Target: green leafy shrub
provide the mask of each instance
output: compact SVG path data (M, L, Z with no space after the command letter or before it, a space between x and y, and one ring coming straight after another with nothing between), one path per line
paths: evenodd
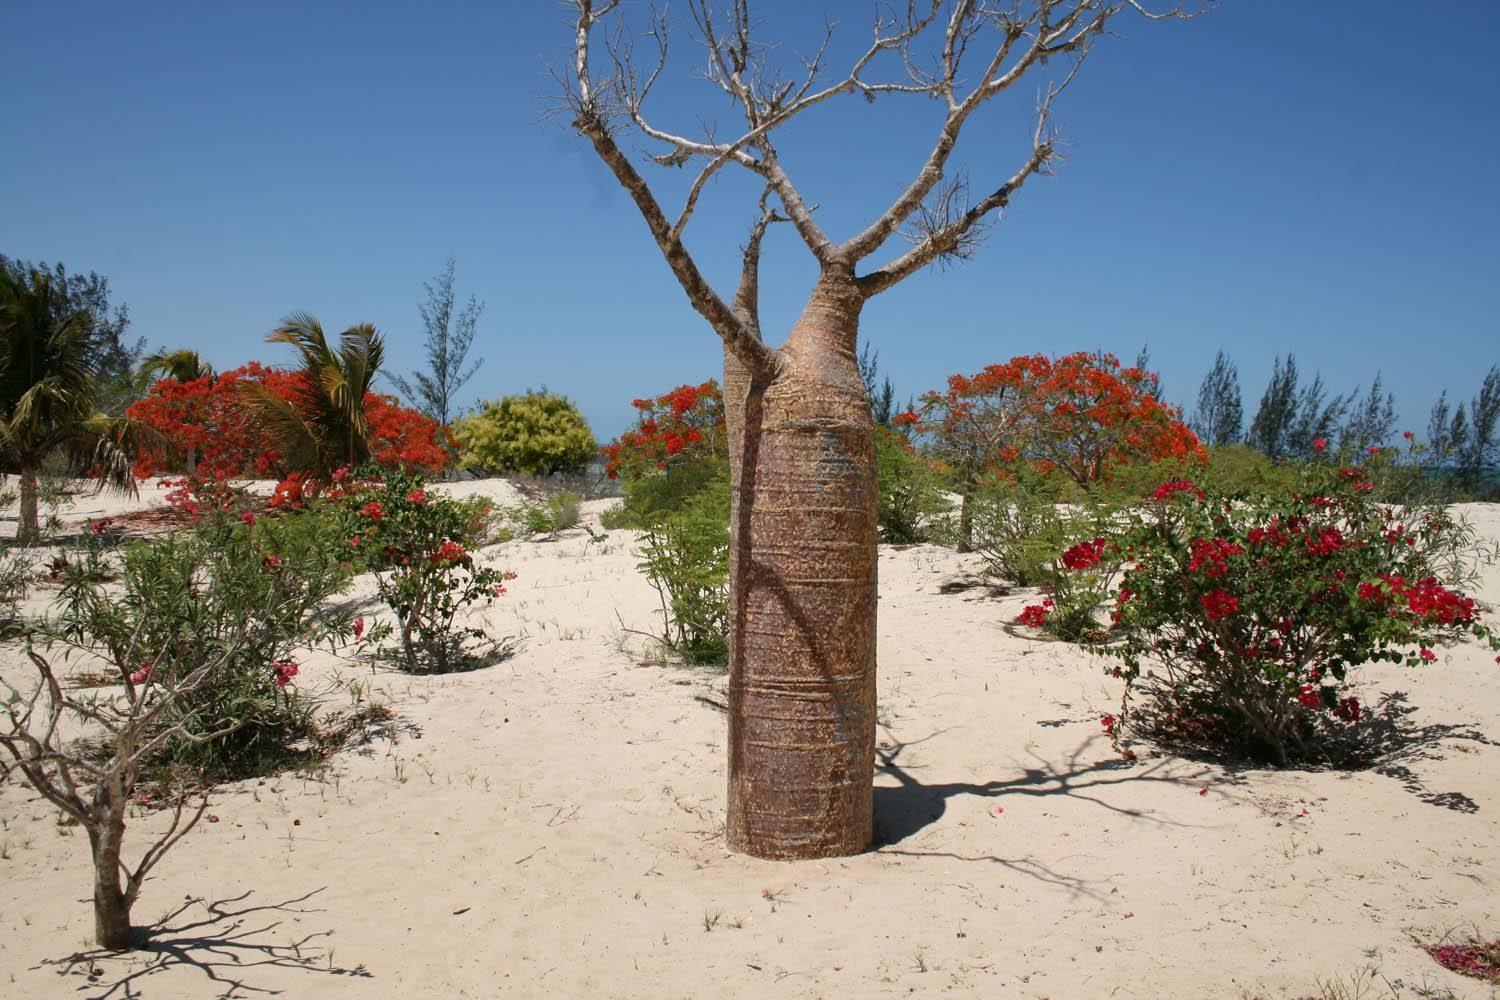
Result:
M676 511L660 514L643 531L641 542L642 562L638 565L659 595L665 627L659 639L689 662L697 664L722 664L728 660L728 593L730 488L727 472L715 478Z
M34 635L44 644L65 646L103 659L109 673L130 686L173 685L211 663L216 665L160 722L165 726L181 724L192 732L217 734L206 740L174 740L161 748L171 756L161 763L186 767L210 781L261 773L295 759L294 744L308 735L311 707L294 687L298 651L323 642L334 646L353 634L350 616L321 606L349 582L350 569L331 548L301 544L307 513L281 519L214 512L190 529L122 546L117 553L119 584L109 587L97 576L79 572L64 582L55 616L36 626Z
M1362 707L1343 687L1350 671L1366 662L1383 661L1419 666L1438 658L1432 646L1472 634L1500 650L1500 640L1480 619L1476 603L1454 588L1466 582L1475 539L1472 530L1435 504L1395 508L1376 502L1369 468L1305 465L1297 489L1235 498L1211 493L1182 480L1163 484L1118 540L1126 558L1113 613L1121 639L1098 650L1122 663L1113 672L1128 682L1121 715L1104 719L1110 731L1131 725L1169 740L1196 744L1282 763L1328 757L1360 721ZM1144 695L1142 708L1131 710L1130 698Z
M29 689L1 680L0 747L8 756L0 770L8 778L13 770L85 830L94 868L95 941L109 949L127 949L139 942L129 914L150 872L168 850L204 817L212 782L263 772L301 758L293 743L311 735L310 705L296 694L297 654L310 644L326 641L334 648L356 631L347 616L319 606L347 580L347 569L323 552L293 546L274 520L215 512L188 529L109 552L107 563L119 567L120 585L106 589L96 573L67 574L55 614L26 627L26 654L38 673ZM162 806L168 820L132 866L122 854L127 816L133 805ZM77 655L103 683L82 685L53 667L59 650L64 661ZM103 546L113 539L100 529L93 534ZM82 726L83 740L68 732L74 722ZM188 804L201 791L196 810Z
M698 453L684 460L671 462L666 469L653 474L624 478L623 483L623 501L620 506L608 512L602 520L606 528L639 528L651 524L661 516L681 510L715 481L729 478L727 458L709 453Z
M480 411L454 423L453 434L461 448L460 464L479 467L491 473L514 473L537 475L576 471L584 467L595 454L595 440L584 417L567 398L544 390L509 396L482 404Z
M538 537L555 538L563 531L579 525L582 496L567 490L547 497L539 502L528 501L506 512L507 520L518 528L518 533L526 537Z
M421 477L392 470L379 479L361 478L348 488L341 501L345 516L343 529L350 548L357 551L363 565L374 573L379 595L395 614L398 662L407 672L442 673L479 666L500 653L501 644L479 629L458 626L457 615L480 602L489 603L502 594L513 573L478 565L470 550L484 535L490 509L485 499L460 500L428 491Z
M729 476L728 447L722 395L716 383L711 381L696 385L682 385L658 396L633 400L637 415L634 425L601 450L607 476L623 483L624 503L600 518L605 528L631 528L641 530L641 570L658 594L664 629L655 638L693 664L725 663L728 649Z
M885 427L877 427L875 431L876 469L879 497L877 528L881 542L905 544L927 541L932 535L934 518L950 508L941 488L937 464L920 454L902 434Z
M1045 491L1015 483L1010 490L987 491L977 497L974 524L975 550L986 560L989 570L1025 586L1038 587L1046 597L1042 604L1026 606L1017 621L1070 641L1098 638L1104 633L1095 615L1110 593L1111 583L1121 566L1120 548L1110 540L1120 530L1121 506L1102 501L1064 508L1050 501Z
M1039 587L1046 578L1046 567L1066 545L1062 519L1057 509L1058 498L1054 486L1064 482L1058 477L1043 477L1024 467L1017 467L1013 474L989 476L976 489L969 502L971 550L984 559L987 575L1008 580L1021 587Z

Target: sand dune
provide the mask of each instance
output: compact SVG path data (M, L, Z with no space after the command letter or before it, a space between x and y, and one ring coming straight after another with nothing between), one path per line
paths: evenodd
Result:
M930 546L881 549L879 848L858 858L785 864L727 854L723 842L725 728L718 675L648 662L642 642L620 628L650 629L655 596L636 571L633 533L614 530L602 544L575 529L554 542L510 542L484 550L483 560L518 572L510 594L478 616L491 632L524 640L507 663L463 675L419 678L313 655L297 682L332 709L349 708L354 680L399 713L393 735L335 759L326 774L248 781L220 789L206 821L157 869L135 910L137 924L154 925L153 950L117 957L92 952L86 840L31 790L13 781L0 788L0 993L8 997L609 997L614 998L950 996L1171 998L1316 996L1318 979L1377 970L1404 995L1490 997L1488 987L1443 971L1411 942L1457 927L1500 928L1500 666L1479 646L1449 648L1426 670L1377 665L1360 673L1361 702L1395 699L1410 735L1402 752L1371 771L1311 772L1229 768L1148 750L1129 763L1112 751L1097 720L1117 704L1119 685L1074 646L1027 639L1003 629L1032 595L938 590L976 569L971 558ZM154 486L136 500L82 495L66 515L75 522L161 503ZM1500 539L1500 505L1464 508L1489 540ZM1488 568L1482 598L1500 604L1500 568ZM7 678L25 674L19 649L0 651ZM512 498L508 484L490 481L460 486ZM147 831L163 817L146 815L131 823Z

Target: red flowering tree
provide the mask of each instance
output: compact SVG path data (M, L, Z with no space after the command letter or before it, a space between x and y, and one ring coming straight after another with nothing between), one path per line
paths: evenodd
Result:
M371 393L365 396L365 414L371 430L372 443L371 460L383 468L433 474L446 469L456 448L448 430L435 419L400 403L395 396Z
M716 380L710 380L697 386L682 385L654 398L634 399L631 404L638 412L634 427L600 449L608 478L640 479L668 469L670 465L681 464L704 458L727 460L727 444L722 393Z
M135 464L135 474L141 478L177 471L209 477L268 477L280 473L280 459L268 432L242 398L246 384L260 383L281 395L291 395L290 374L254 362L217 375L208 375L185 381L165 377L152 385L145 396L127 409L128 419L154 432L157 442L142 449Z
M1123 367L1113 355L1078 352L1053 361L1037 355L1021 368L1024 374L1020 390L1031 424L1022 449L1038 461L1047 461L1081 485L1102 479L1111 465L1189 458L1206 463L1208 453L1182 419L1181 408L1162 403L1154 394L1156 375L1137 367Z
M165 378L155 383L144 398L130 405L128 418L152 432L158 443L144 447L135 464L135 475L144 478L180 470L198 478L283 478L306 471L288 468L276 446L272 432L246 400L247 388L259 385L289 403L301 397L302 375L253 362L236 369L187 381ZM444 469L448 463L447 432L436 421L398 403L393 397L368 392L364 402L365 414L371 428L373 461L384 467L432 473Z
M921 398L921 409L897 415L892 422L930 437L932 451L954 468L962 501L960 512L960 550L972 543L970 501L984 477L1020 460L1029 461L1039 473L1060 472L1082 486L1103 479L1111 466L1189 457L1206 462L1207 452L1181 418L1180 409L1161 403L1154 395L1156 376L1138 367L1123 367L1114 355L1079 352L1055 360L1040 354L1014 357L1006 363L990 365L971 376L950 375L946 391L930 391Z
M1026 414L1020 390L1025 383L1023 367L1031 358L1016 358L1003 365L991 365L972 376L950 375L946 392L931 391L921 397L922 409L894 415L891 422L902 431L910 430L930 436L933 454L945 461L956 475L960 503L959 551L969 551L972 541L972 498L985 474L1018 459Z

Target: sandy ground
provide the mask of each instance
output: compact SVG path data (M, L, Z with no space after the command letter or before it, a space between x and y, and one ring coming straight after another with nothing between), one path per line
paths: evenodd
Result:
M1500 934L1500 668L1482 647L1454 647L1421 672L1383 665L1364 670L1360 700L1397 699L1407 733L1403 750L1374 770L1351 773L1230 769L1147 750L1131 763L1111 752L1098 721L1120 694L1096 661L1068 646L1015 636L1003 628L1031 595L938 591L974 568L965 558L931 546L881 549L879 849L853 859L776 864L726 853L723 842L725 728L718 675L649 663L640 640L621 629L650 629L655 596L634 568L633 535L616 530L601 544L577 529L552 542L511 542L484 550L484 560L519 572L509 595L481 615L491 632L524 639L507 663L461 676L415 677L312 657L297 682L331 709L349 708L359 687L400 713L395 737L337 757L327 771L223 787L204 822L157 868L134 913L153 933L149 950L119 957L92 951L86 838L18 782L0 789L0 997L86 997L821 997L912 996L1189 998L1318 996L1320 982L1378 975L1366 996L1492 998L1491 988L1440 969L1411 942L1457 928ZM137 502L84 495L67 515L72 523L161 501L151 488ZM1500 506L1466 508L1488 539L1500 539ZM1500 604L1500 569L1489 569L1482 597ZM0 651L7 677L23 676L18 649ZM509 485L462 484L512 501ZM164 817L141 815L131 831L153 829Z

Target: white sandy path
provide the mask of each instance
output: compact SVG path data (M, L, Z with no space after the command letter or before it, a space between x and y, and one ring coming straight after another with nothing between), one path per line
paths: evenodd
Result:
M878 819L891 843L859 858L785 865L731 855L722 848L724 716L694 696L717 698L721 680L701 672L649 665L623 647L616 614L630 627L650 627L654 596L634 570L633 535L616 530L602 546L575 530L556 542L512 542L485 551L485 560L519 571L510 594L482 616L494 633L526 635L517 656L492 669L441 678L361 673L412 729L335 762L329 776L240 783L218 793L213 813L157 870L135 911L142 925L198 899L156 930L160 951L67 965L91 935L85 840L25 787L0 788L0 993L7 997L124 996L454 997L949 996L1187 998L1315 995L1315 980L1372 967L1406 987L1439 986L1466 1000L1491 995L1486 987L1438 969L1407 937L1472 924L1499 935L1500 669L1480 647L1448 649L1431 669L1368 668L1362 700L1404 691L1416 726L1456 727L1384 773L1227 770L1163 754L1125 763L1110 751L1097 722L1119 695L1098 664L1066 645L1028 641L1002 629L1029 597L937 593L973 564L937 547L882 548L879 640L882 749L897 761L877 778ZM356 669L313 659L299 682L341 707ZM1500 538L1500 506L1468 508L1489 539ZM79 506L89 517L125 506L106 497ZM1483 597L1500 602L1500 571L1489 569ZM16 650L5 650L6 676L17 676Z

